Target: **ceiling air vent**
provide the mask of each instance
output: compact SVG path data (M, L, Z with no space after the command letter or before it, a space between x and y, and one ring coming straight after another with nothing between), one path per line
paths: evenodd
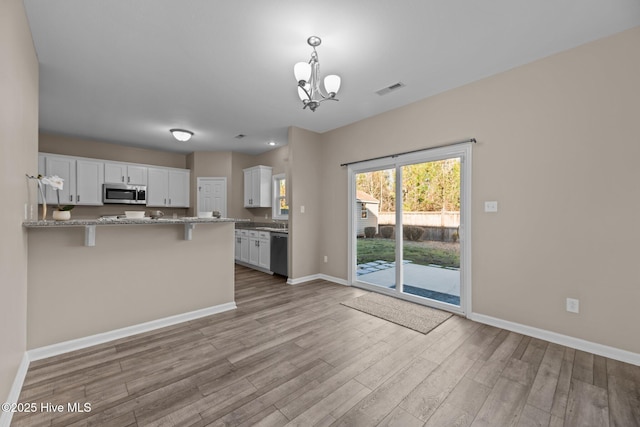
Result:
M391 92L399 89L405 86L405 84L401 82L396 83L374 92L381 96L385 95Z
M239 140L244 138L247 136L244 134L239 134L234 137L234 138Z

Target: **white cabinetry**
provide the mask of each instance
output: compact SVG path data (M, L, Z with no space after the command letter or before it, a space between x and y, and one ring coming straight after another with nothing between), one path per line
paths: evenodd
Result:
M124 183L134 185L147 185L147 167L143 166L117 162L104 162L104 181L108 183Z
M104 162L85 159L76 159L76 197L75 202L79 205L102 205L102 185L104 181Z
M270 233L260 231L250 230L248 239L249 249L249 264L268 270L270 269Z
M49 186L44 187L47 204L58 205L102 205L103 162L87 159L68 156L39 153L39 174L49 176L56 175L63 179L63 189L58 192Z
M42 175L51 176L55 175L63 179L63 189L58 191L47 185L44 185L45 199L48 204L55 205L59 203L62 205L75 204L76 184L76 162L75 158L65 156L53 155L45 155L44 159L45 167L45 173Z
M249 243L248 230L235 230L235 235L236 239L235 244L235 260L240 261L247 263L249 262Z
M234 252L234 259L236 260L240 260L241 258L241 237L240 230L235 230L234 235L235 235Z
M269 232L254 230L235 230L235 260L250 267L255 267L260 270L266 271L270 271L270 259L271 253L270 244L271 244Z
M148 167L147 195L147 206L154 207L154 206L167 207L189 207L189 190L190 170L163 168L158 168Z
M255 207L271 207L271 186L272 168L268 166L257 166L243 170L244 176L244 207L254 208Z

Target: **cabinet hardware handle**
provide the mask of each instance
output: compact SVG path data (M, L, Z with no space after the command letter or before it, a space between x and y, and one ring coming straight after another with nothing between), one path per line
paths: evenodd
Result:
M76 197L76 201L79 202L80 200L80 195L77 195Z
M73 202L73 195L70 195L69 198L70 198L70 202Z
M164 202L165 206L167 204L167 200L165 197Z
M172 203L170 197L169 200L169 205L173 204Z
M123 183L124 181L124 176L121 176L121 179Z
M127 177L127 182L130 183L130 177Z

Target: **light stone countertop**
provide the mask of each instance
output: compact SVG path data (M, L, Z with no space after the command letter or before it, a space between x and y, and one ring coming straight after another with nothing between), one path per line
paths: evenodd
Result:
M199 224L239 222L249 222L249 219L219 218L208 218L186 217L180 218L171 218L149 219L150 218L138 219L127 218L119 219L108 219L104 218L96 219L73 219L65 221L48 220L44 221L27 221L23 222L23 226L27 228L56 227L100 226L107 225L149 225L182 224Z

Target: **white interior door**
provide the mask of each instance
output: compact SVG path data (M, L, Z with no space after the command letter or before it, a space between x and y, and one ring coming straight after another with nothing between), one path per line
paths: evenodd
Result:
M197 177L197 187L198 191L197 198L197 212L216 211L220 212L222 217L227 217L227 181L226 177Z

